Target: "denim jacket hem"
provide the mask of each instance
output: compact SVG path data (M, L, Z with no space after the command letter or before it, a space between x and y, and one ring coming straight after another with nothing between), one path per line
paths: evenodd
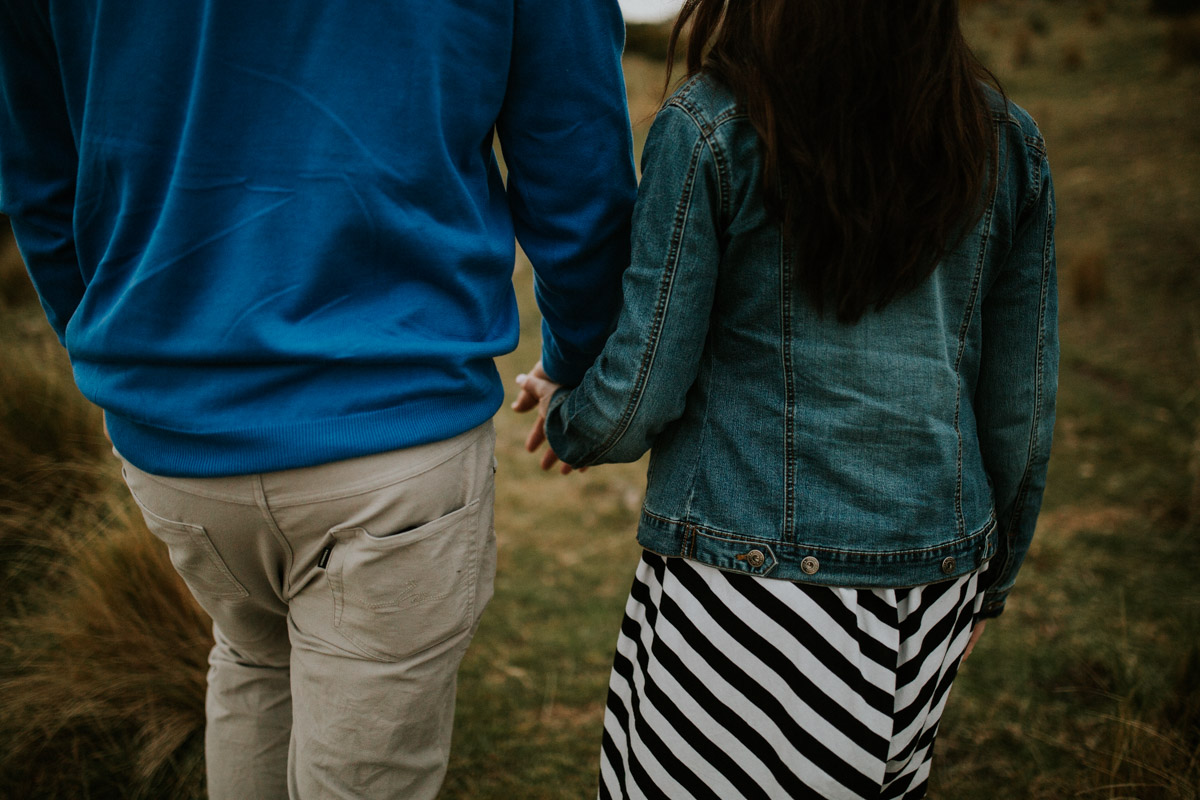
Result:
M782 542L778 538L752 537L665 517L643 508L638 531L638 543L645 548L666 557L682 557L726 571L817 585L857 588L906 588L954 579L980 569L996 554L996 519L991 519L981 528L953 541L927 548L889 551L841 549L803 543Z

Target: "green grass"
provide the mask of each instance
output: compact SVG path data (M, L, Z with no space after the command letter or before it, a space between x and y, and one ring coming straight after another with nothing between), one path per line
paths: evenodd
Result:
M1146 16L1140 2L1012 2L976 3L966 17L969 36L1016 100L1034 113L1046 135L1058 193L1063 353L1059 413L1048 491L1038 536L1005 616L992 623L961 675L942 726L930 795L941 800L1086 798L1195 800L1200 782L1200 412L1200 67L1166 63L1166 22ZM26 286L12 248L0 238L0 345L5 351L5 379L0 384L0 783L0 798L202 798L201 696L207 635L201 618L127 501L93 409L72 388L69 369ZM529 422L503 409L497 417L500 467L496 518L500 551L496 594L462 669L454 745L444 798L578 798L592 795L611 650L638 552L633 539L645 464L600 468L566 477L542 474L520 448ZM638 146L662 91L662 66L642 54L625 59ZM531 305L530 266L521 257L514 278L523 306L521 346L498 365L507 380L537 360L538 319ZM1103 290L1078 303L1071 287L1099 280Z

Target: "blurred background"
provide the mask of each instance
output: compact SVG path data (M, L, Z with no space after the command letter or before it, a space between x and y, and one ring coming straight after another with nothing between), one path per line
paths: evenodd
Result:
M620 0L620 6L627 23L650 23L661 22L673 17L678 12L682 5L682 0Z
M1195 800L1200 784L1200 124L1200 0L962 0L969 40L1015 101L1029 109L1045 133L1057 190L1063 357L1058 421L1048 490L1037 539L1005 615L990 626L956 685L942 728L931 798L1122 798ZM0 220L0 782L0 798L202 798L202 699L209 628L128 500L102 434L100 416L74 389L68 365L40 310L4 221ZM638 552L633 538L644 484L644 464L605 467L566 477L542 474L520 447L529 423L504 409L497 416L500 468L497 512L500 564L496 595L463 668L453 754L445 798L578 798L592 796L611 650ZM630 20L625 68L638 147L663 94L666 25L678 0L621 0ZM521 346L498 364L507 381L536 361L539 343L529 264L519 256L513 277L523 310Z

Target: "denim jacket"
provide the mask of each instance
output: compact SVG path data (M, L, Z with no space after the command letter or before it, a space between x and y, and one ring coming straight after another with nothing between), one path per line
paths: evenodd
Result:
M685 84L660 110L646 144L634 225L632 262L623 277L624 308L601 356L576 389L556 392L545 424L550 443L562 460L575 466L635 460L651 449L647 489L637 539L648 550L746 574L833 586L906 587L955 578L990 562L983 616L998 616L1031 540L1042 498L1053 427L1058 359L1053 190L1042 137L1028 114L992 92L991 119L998 150L998 178L979 221L917 290L849 325L819 312L794 284L795 259L763 206L757 133L728 90L702 75Z

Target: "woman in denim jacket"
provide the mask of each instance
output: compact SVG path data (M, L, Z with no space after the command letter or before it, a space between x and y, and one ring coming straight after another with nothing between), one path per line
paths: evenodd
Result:
M988 86L959 29L955 0L764 0L754 3L688 0L674 33L691 24L687 82L664 104L647 139L622 315L602 355L575 390L560 390L535 369L514 408L542 410L528 447L550 439L544 467L558 459L576 468L652 455L637 539L645 548L622 625L607 702L600 781L600 797L735 798L915 798L924 796L936 730L956 669L989 618L1000 614L1035 528L1050 449L1058 362L1053 193L1042 137L1030 116Z

